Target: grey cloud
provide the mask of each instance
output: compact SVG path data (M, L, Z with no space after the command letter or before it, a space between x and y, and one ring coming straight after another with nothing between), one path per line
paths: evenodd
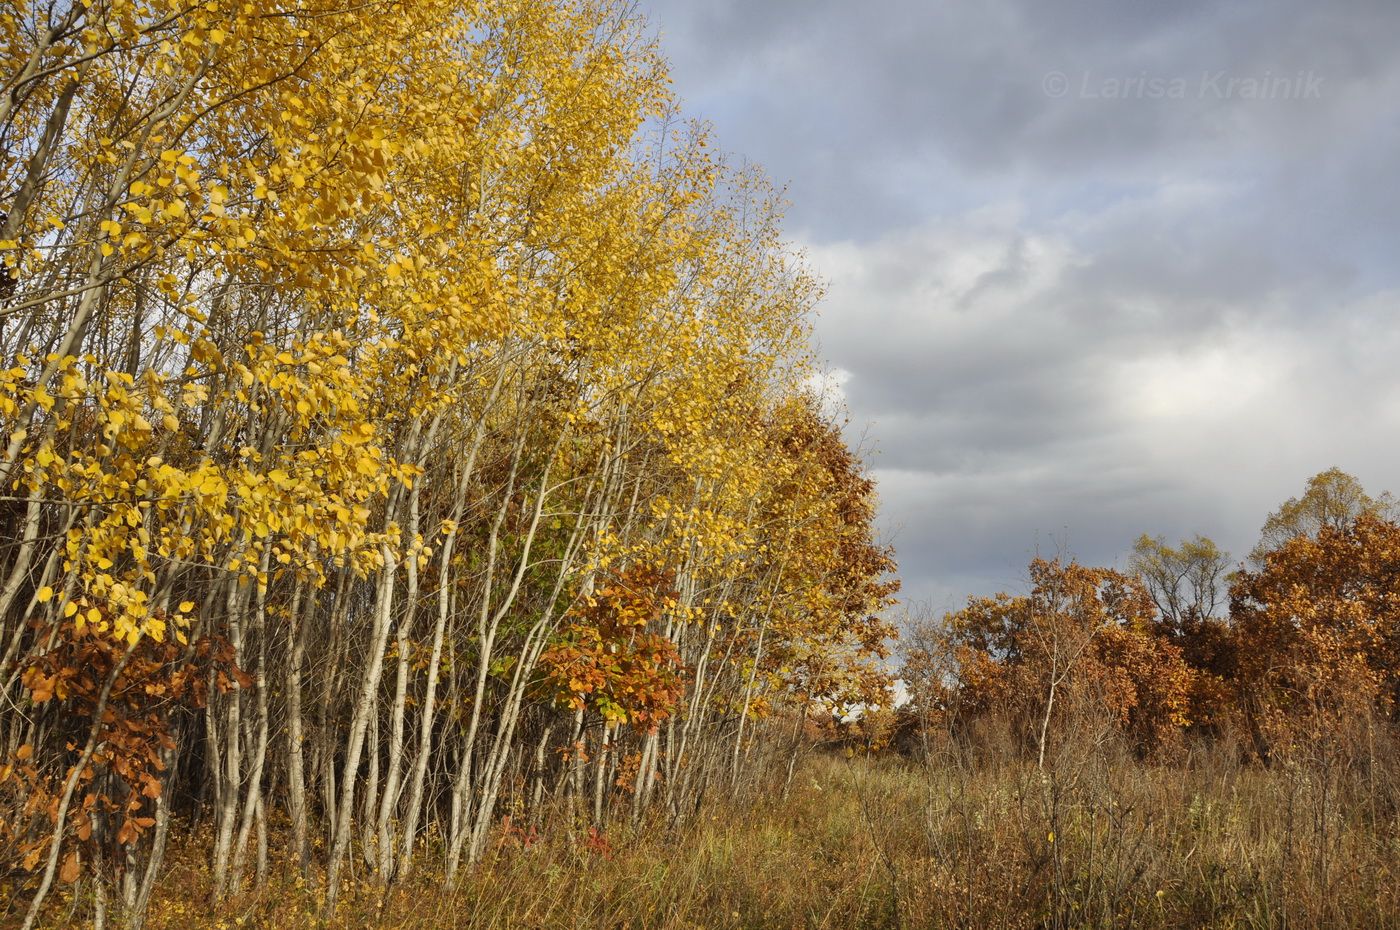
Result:
M1142 531L1179 536L1206 531L1238 554L1246 552L1268 509L1299 490L1305 477L1336 463L1356 472L1375 489L1395 485L1385 472L1396 451L1389 426L1400 414L1400 394L1390 370L1400 346L1400 293L1382 292L1355 300L1327 296L1328 279L1244 260L1240 276L1217 260L1189 262L1180 274L1173 249L1154 257L1152 240L1086 255L1032 239L1008 225L1000 246L986 229L975 224L816 249L812 261L832 275L832 289L818 328L825 354L851 375L843 386L855 423L868 423L876 440L886 525L896 533L909 591L917 597L957 585L974 592L999 573L1013 584L1028 552L1057 538L1087 561L1113 563Z
M1131 181L1192 165L1219 172L1254 171L1260 159L1312 161L1329 151L1329 139L1363 127L1394 106L1394 38L1400 34L1400 8L1392 4L1273 2L1158 4L1119 2L935 4L910 2L726 2L694 4L684 0L656 0L650 5L676 61L681 87L697 86L696 101L721 126L727 144L792 179L798 220L823 235L834 221L846 227L906 220L925 191L907 189L909 166L888 175L885 168L910 162L978 189L1012 180L1023 185L1080 178ZM1201 93L1203 76L1221 73L1240 78L1292 75L1301 70L1322 77L1320 100L1252 100ZM1080 87L1143 76L1188 81L1187 99L1081 99ZM1046 74L1059 71L1071 81L1070 94L1054 100L1042 89Z
M1084 559L1112 563L1140 532L1209 533L1238 554L1247 551L1267 511L1333 463L1356 473L1371 489L1400 488L1400 389L1392 372L1400 345L1400 187L1393 180L1400 149L1400 5L1389 2L1182 2L992 0L979 4L824 0L649 0L690 113L714 121L721 146L762 164L790 190L792 228L831 287L817 327L823 356L850 376L843 386L855 427L874 438L884 524L898 546L908 597L952 607L962 594L1016 585L1031 554L1063 544ZM1312 75L1322 82L1309 99L1250 99L1200 82L1222 71L1225 79ZM1186 81L1180 100L1141 93L1106 99L1107 82L1151 78ZM1045 92L1050 73L1066 76L1063 96Z

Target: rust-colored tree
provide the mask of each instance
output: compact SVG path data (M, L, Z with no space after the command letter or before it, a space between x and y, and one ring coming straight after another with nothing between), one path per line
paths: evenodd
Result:
M1175 750L1187 723L1193 672L1183 659L1180 649L1156 633L1152 598L1137 580L1110 569L1086 567L1071 561L1037 559L1030 564L1031 592L1026 595L971 599L966 608L945 618L942 637L929 640L928 654L914 656L917 667L946 668L949 663L932 652L949 657L956 676L951 696L940 687L927 689L940 700L953 701L966 720L1002 714L1019 740L1043 766L1048 749L1068 722L1089 715L1119 733L1143 756Z
M1267 553L1261 568L1240 573L1231 590L1232 614L1240 642L1238 687L1258 754L1266 760L1300 745L1347 738L1368 720L1392 720L1400 690L1400 525L1367 512L1348 523L1321 526L1314 535L1295 535Z

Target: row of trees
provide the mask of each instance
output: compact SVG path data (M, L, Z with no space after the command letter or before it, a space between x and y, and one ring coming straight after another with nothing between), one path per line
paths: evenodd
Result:
M1144 536L1136 544L1128 571L1086 567L1071 561L1038 559L1031 564L1029 594L970 599L967 607L933 623L918 624L907 639L903 675L914 699L905 723L958 736L995 725L1042 766L1057 737L1068 729L1114 735L1145 756L1175 756L1197 737L1237 747L1242 755L1269 764L1303 759L1368 760L1394 739L1400 699L1400 528L1391 496L1372 497L1350 476L1334 468L1311 479L1303 496L1288 501L1269 517L1248 562L1231 571L1230 557L1204 536L1171 547L1164 539Z
M806 319L819 288L779 238L776 198L757 176L725 170L698 129L675 122L663 64L626 3L609 0L267 0L5 0L0 9L0 358L0 847L9 919L33 927L55 887L77 881L93 914L140 926L176 820L201 823L217 896L263 881L279 851L323 883L328 911L351 869L383 885L407 877L430 850L447 881L483 855L505 812L537 821L549 810L571 811L577 823L656 810L681 818L706 792L740 787L759 722L777 708L848 704L884 695L890 556L872 537L873 487L809 384Z

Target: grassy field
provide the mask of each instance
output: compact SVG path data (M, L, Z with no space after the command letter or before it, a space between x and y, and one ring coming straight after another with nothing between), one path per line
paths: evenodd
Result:
M799 768L788 791L710 807L677 831L658 824L534 836L515 828L503 831L491 859L449 895L434 889L430 875L381 897L362 876L353 880L336 926L406 928L876 928L1265 927L1400 928L1400 829L1391 803L1394 786L1331 778L1317 771L1265 770L1208 758L1172 768L1092 754L1058 761L1044 773L1031 766L1006 765L967 771L948 765L923 767L904 760L814 755ZM212 915L204 905L201 865L177 855L164 898L154 903L149 928L314 927L320 896L314 885L282 874L232 912Z

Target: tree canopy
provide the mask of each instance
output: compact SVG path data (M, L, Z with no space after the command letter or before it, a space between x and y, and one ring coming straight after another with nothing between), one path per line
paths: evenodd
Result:
M504 810L543 812L557 800L596 822L615 806L685 813L710 785L738 786L762 719L792 709L883 700L891 558L873 535L874 485L810 392L809 315L821 287L780 235L780 199L761 176L718 158L705 129L680 120L659 52L628 4L614 0L390 0L247 3L119 0L46 4L8 0L1 11L0 429L0 761L0 856L30 928L55 885L87 876L118 889L129 924L138 926L175 819L212 821L209 858L220 896L266 878L270 822L287 822L287 855L323 880L328 913L354 858L385 884L409 874L425 836L443 844L446 881L481 856Z

